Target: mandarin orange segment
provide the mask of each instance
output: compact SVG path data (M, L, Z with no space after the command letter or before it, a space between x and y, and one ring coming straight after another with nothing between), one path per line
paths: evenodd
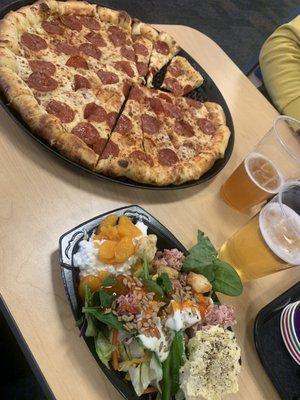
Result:
M85 287L87 284L90 288L92 292L94 292L100 289L101 283L102 281L99 276L89 275L80 278L80 281L78 289L79 291L80 296L83 300L85 297Z
M114 250L115 258L116 263L121 263L125 261L131 256L135 253L135 247L133 243L131 238L126 236L120 240Z
M119 240L119 236L118 227L116 226L102 226L100 232L97 236L101 239L118 240Z
M116 225L118 220L118 216L114 214L110 214L112 215L107 216L100 224L97 229L96 232L97 236L101 231L101 228L105 226L114 226Z
M114 259L115 249L117 245L117 243L116 241L106 240L106 241L102 243L99 247L99 260L106 263Z
M122 237L128 236L133 237L141 236L143 234L142 233L132 222L129 218L125 216L121 216L119 219L118 226L119 235Z

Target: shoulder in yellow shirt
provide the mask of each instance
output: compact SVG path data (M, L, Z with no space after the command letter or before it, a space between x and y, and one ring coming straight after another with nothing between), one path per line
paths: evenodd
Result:
M281 114L289 115L300 120L300 15L292 21L279 27L267 40L262 47L259 60L265 86L273 102Z

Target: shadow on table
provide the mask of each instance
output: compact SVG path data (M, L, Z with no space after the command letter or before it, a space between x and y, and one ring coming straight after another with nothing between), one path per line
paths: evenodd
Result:
M82 190L113 200L120 200L126 203L130 203L138 201L144 204L167 203L184 200L186 198L196 195L210 183L208 182L190 188L166 191L148 190L129 187L99 179L74 167L44 148L20 129L4 110L0 110L1 125L12 145L16 148L37 165L60 180L78 188L79 185Z
M75 326L75 322L67 297L60 272L59 258L59 254L58 250L51 254L51 268L53 288L53 292L57 309L57 314L61 323L64 336L60 335L58 345L60 345L62 349L62 353L69 359L73 367L73 370L80 374L87 387L95 386L94 393L99 390L99 383L100 381L102 398L108 400L112 399L117 400L122 398L104 375L90 352L83 339L79 337L79 329Z

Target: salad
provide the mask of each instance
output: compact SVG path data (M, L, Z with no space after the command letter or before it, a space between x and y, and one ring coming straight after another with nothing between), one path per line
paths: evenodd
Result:
M141 221L135 223L128 217L111 214L103 220L90 237L86 236L79 244L79 249L73 257L73 264L80 269L79 293L83 301L82 318L78 323L85 335L94 338L96 352L100 360L107 367L124 373L124 379L131 382L137 395L151 394L151 398L164 400L179 399L194 400L199 399L214 400L221 399L226 393L234 393L238 391L238 377L240 370L240 351L233 332L229 328L236 323L232 307L218 302L215 292L220 292L234 296L241 294L242 286L239 276L232 267L217 257L217 253L210 240L199 230L197 244L185 255L177 249L157 249L157 235L148 234L148 227Z

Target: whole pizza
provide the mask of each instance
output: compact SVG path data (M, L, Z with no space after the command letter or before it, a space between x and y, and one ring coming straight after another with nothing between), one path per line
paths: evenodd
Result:
M216 103L195 101L185 96L203 83L203 78L185 58L177 55L181 48L169 34L155 30L152 26L130 17L127 13L79 1L42 0L7 14L0 22L0 86L11 106L15 108L32 131L68 158L104 175L116 177L126 177L138 182L160 186L178 184L197 179L209 169L216 160L224 156L230 135L222 107ZM153 84L154 77L164 66L166 70L161 89L154 89Z

